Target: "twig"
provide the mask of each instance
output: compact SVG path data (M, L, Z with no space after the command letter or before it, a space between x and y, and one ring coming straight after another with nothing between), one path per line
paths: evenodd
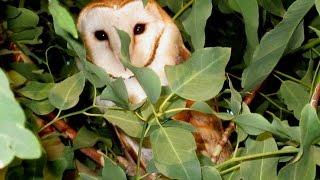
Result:
M236 129L236 126L234 122L230 122L228 126L223 134L221 139L219 143L219 147L217 147L216 152L213 154L216 156L212 157L212 159L213 162L217 162L217 160L220 155L222 151L224 146L228 143L228 140L233 131ZM261 86L258 86L255 90L246 96L243 101L245 104L250 105L258 92Z
M315 88L313 95L312 95L310 103L312 107L317 108L319 99L320 97L320 83L318 83Z
M72 128L64 121L60 119L53 124L53 125L58 131L67 135L67 137L73 140L75 139L77 135L77 131ZM93 148L81 148L80 151L98 164L98 165L103 166L104 164L103 157L99 154L97 150ZM57 116L53 113L51 113L46 116L48 117L50 121L52 120Z

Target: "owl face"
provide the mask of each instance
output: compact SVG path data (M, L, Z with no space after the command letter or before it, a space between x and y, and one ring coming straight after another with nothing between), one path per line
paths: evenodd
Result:
M145 8L141 0L104 0L91 3L81 12L78 22L78 28L88 50L89 57L93 63L103 68L109 74L114 77L120 77L124 78L131 101L134 103L141 101L145 96L144 92L137 81L133 76L132 72L124 67L119 59L120 55L121 44L116 28L127 32L132 40L129 48L130 52L130 58L131 62L134 66L151 68L160 78L162 85L168 84L164 71L164 65L175 65L188 53L183 44L179 30L170 18L155 1L150 1Z

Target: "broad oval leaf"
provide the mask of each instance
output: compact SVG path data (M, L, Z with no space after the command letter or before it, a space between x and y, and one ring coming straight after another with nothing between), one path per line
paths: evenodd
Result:
M21 108L15 99L13 94L10 89L9 83L4 73L0 68L0 82L1 86L0 91L0 143L0 169L2 169L10 163L14 158L16 156L21 159L33 159L41 157L41 147L39 141L31 131L25 128L24 129L25 118L24 114Z
M201 179L201 173L200 164L198 160L195 152L196 144L193 137L191 133L185 130L173 127L169 127L165 128L161 127L151 133L150 139L153 152L153 159L156 167L161 173L170 178L174 179L193 180L197 180Z
M73 107L78 103L80 94L81 94L84 88L85 82L85 77L82 71L70 77L59 83L55 84L53 88L51 90L49 96L49 100L52 105L61 110L65 110Z
M222 176L221 178L219 171L215 168L211 166L203 166L202 168L201 166L202 176L202 180L222 180Z
M111 180L127 180L126 175L123 169L117 165L117 164L107 157L104 160L104 166L102 170L102 179Z
M277 179L277 167L279 158L278 157L274 157L270 156L272 157L265 157L252 160L248 161L242 162L240 166L240 174L243 179L267 180L272 179ZM272 137L267 137L262 140L258 140L254 141L250 139L248 139L246 144L247 151L247 155L257 154L261 153L274 152L278 150L277 145L275 141Z
M48 99L40 101L31 100L24 98L19 98L19 101L24 105L30 109L36 114L41 115L46 115L50 113L55 110L55 107L52 105L51 104Z
M319 141L320 137L320 130L319 132L320 126L320 121L318 117L316 109L314 108L309 104L307 104L303 109L301 113L301 118L299 126L300 127L301 135L301 145L304 150L308 150L312 144L316 143Z
M118 106L120 107L127 108L129 107L129 99L125 84L122 78L119 78L114 81L109 83L109 84L103 91L101 95L101 99L104 100L109 100L113 102Z
M108 109L104 115L104 119L105 118L111 123L117 126L123 130L124 132L130 136L139 138L141 137L141 133L143 129L143 126L144 122L142 121L131 111L120 110Z
M267 131L271 131L271 125L264 117L259 114L253 113L249 113L251 114L244 114L237 116L232 120L239 126L247 133L251 135L258 135L262 133Z
M309 99L309 95L308 90L301 85L296 83L292 81L283 81L280 88L280 94L283 99L289 110L293 110L294 114L297 119L300 119L301 112L304 106L308 103Z
M47 98L51 89L52 88L54 84L50 83L42 83L35 81L31 81L24 87L18 90L18 94L19 93L28 98L35 100L42 100Z
M50 13L52 14L53 18L57 25L65 31L70 33L74 38L78 38L78 34L77 31L76 26L72 17L70 13L62 6L60 4L58 0L49 0L49 4L48 8Z
M191 39L194 49L199 49L204 47L205 43L205 28L208 17L211 15L212 5L212 4L211 0L194 0L191 12L189 16L183 22L183 24L187 33L191 36Z
M308 180L315 179L316 171L316 165L313 158L311 152L312 154L311 150L306 150L308 151L305 151L301 158L297 162L291 163L282 168L279 172L278 179L281 180L286 180L290 179L295 180L305 179Z
M242 87L247 91L254 89L257 86L264 80L265 80L272 71L284 53L290 40L296 29L305 15L311 8L314 4L314 0L296 0L288 9L283 19L275 28L264 35L259 45L255 51L251 64L247 67L243 73L242 78Z
M215 47L213 48L208 48L200 49L194 52L191 56L189 60L182 64L174 66L166 66L165 70L172 92L186 99L197 101L205 101L210 99L216 96L220 91L224 83L225 79L225 69L231 54L230 48Z

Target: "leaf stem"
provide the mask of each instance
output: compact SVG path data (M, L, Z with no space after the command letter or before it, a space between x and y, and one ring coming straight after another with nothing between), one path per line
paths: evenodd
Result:
M308 89L312 88L307 84L306 84L300 80L295 78L291 76L276 70L274 72L286 78L302 85L308 88Z
M150 127L146 121L144 124L144 125L141 135L140 141L139 144L138 155L137 159L136 174L136 180L139 180L140 178L140 173L138 172L140 172L141 156L142 148L144 139L150 128Z
M191 0L186 4L176 13L172 19L175 20L189 7L193 4L194 0Z
M258 93L262 96L269 102L280 110L290 114L291 114L293 113L289 111L279 105L270 98L264 94L262 93Z
M40 132L50 126L54 123L58 121L59 119L60 113L61 115L62 110L59 110L58 114L56 115L54 119L41 128L39 131Z
M46 128L53 124L61 119L65 119L65 118L81 114L86 114L84 115L99 117L104 116L101 114L94 114L88 113L85 111L92 109L92 108L96 108L95 106L92 106L88 107L82 110L78 111L59 117L61 113L61 111L60 109L56 117L51 121L41 128L39 131L40 132Z
M220 172L220 175L223 175L228 174L228 173L240 168L240 164L237 165L227 169Z
M163 102L160 106L159 108L159 112L162 113L163 111L164 106L168 103L168 102L174 95L174 93L171 93Z
M192 110L191 108L178 108L174 109L168 110L162 113L158 113L157 116L159 117L165 114L167 114L177 112L183 111Z
M320 44L320 39L316 38L318 39L313 40L302 46L290 52L290 54L293 54L299 52L303 52L312 48Z
M215 166L215 168L220 169L227 166L228 165L239 162L259 158L270 156L286 154L298 153L301 150L297 149L293 149L295 150L280 150L271 152L261 153L256 154L252 155L245 156L233 158Z

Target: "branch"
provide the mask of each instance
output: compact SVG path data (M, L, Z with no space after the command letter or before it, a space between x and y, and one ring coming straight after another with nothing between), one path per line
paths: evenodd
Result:
M226 144L228 143L228 140L230 136L234 131L236 127L235 123L231 121L223 134L221 139L219 143L219 147L218 145L217 150L215 153L215 156L211 158L213 162L217 162L217 160ZM258 86L254 91L250 93L246 96L245 97L243 101L245 104L250 105L257 94L261 86Z
M311 106L315 108L317 108L319 99L320 97L320 84L319 82L316 86L310 102Z

